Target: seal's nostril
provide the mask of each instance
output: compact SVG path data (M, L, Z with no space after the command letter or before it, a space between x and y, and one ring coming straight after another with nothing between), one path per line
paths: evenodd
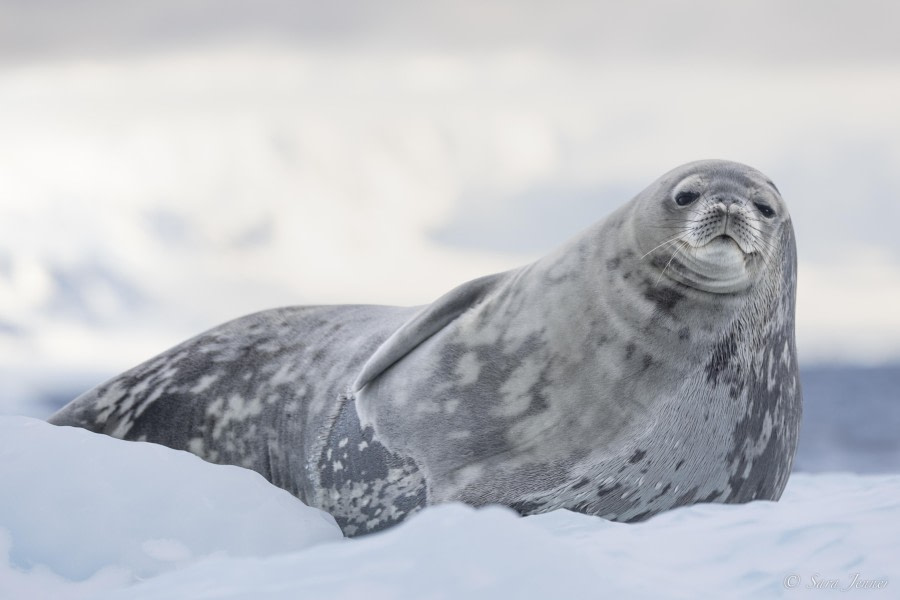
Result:
M738 196L728 194L730 195L724 195L719 197L718 200L727 207L741 202L741 198Z

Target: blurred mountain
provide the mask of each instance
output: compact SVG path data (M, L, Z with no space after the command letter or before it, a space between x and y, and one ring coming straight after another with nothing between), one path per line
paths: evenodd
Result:
M804 411L797 456L794 467L796 471L849 471L859 473L900 472L900 365L864 368L841 366L819 366L800 369L804 400Z

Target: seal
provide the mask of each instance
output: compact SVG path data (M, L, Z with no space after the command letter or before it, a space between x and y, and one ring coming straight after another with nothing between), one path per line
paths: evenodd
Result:
M195 337L80 396L50 419L54 424L79 426L121 438L154 442L192 452L209 461L249 467L310 505L330 511L348 536L374 532L399 522L428 504L450 501L505 504L525 515L563 508L631 523L674 507L701 502L736 503L780 497L791 470L802 410L794 334L796 251L791 219L779 191L761 172L728 161L700 161L675 168L603 220L531 265L467 282L427 306L410 308L359 305L279 308L240 318Z

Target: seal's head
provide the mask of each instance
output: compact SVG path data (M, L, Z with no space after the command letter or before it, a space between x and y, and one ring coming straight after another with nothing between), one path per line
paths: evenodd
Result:
M745 165L726 161L700 161L681 166L660 178L635 200L638 217L634 232L640 253L660 270L660 277L667 277L696 289L713 293L734 293L747 290L762 277L764 272L773 262L777 262L782 228L790 225L790 219L784 202L775 186L765 175Z

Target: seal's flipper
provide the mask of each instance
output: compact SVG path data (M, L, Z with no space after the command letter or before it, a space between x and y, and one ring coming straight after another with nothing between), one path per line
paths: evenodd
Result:
M482 277L460 285L424 308L390 336L367 361L353 385L353 392L357 392L422 343L470 308L480 302L509 273L505 272Z

